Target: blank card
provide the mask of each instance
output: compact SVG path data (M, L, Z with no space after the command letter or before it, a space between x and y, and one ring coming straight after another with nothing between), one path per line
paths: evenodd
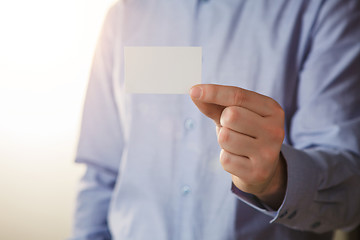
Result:
M202 51L201 47L124 47L124 60L125 88L127 93L169 94L186 94L192 86L201 83L202 61Z

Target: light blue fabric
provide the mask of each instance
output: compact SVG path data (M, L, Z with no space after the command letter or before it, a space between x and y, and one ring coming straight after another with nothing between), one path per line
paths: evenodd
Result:
M330 239L334 229L355 226L360 221L360 143L360 2L355 0L301 0L297 1L281 0L276 1L258 0L129 0L116 3L108 13L94 58L86 100L76 162L86 164L87 170L80 183L72 239L134 239L175 240L290 239ZM273 212L254 196L240 191L232 186L230 175L222 169L219 159L219 150L213 122L201 114L188 95L170 95L128 94L124 93L123 46L201 46L203 50L203 82L237 86L256 91L271 97L280 103L286 114L286 138L281 151L287 162L288 179L286 196L279 210Z

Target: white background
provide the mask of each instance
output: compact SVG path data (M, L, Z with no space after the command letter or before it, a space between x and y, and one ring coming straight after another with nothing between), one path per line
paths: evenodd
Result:
M81 111L92 56L104 15L113 0L63 0L59 1L49 0L0 0L0 240L54 240L67 238L70 232L77 182L84 169L73 163L79 130Z

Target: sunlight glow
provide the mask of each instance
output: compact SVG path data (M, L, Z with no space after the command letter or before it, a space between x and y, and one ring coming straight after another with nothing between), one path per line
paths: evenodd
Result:
M76 184L80 171L73 163L80 122L81 111L91 60L104 15L113 1L95 0L64 0L60 1L48 0L19 1L0 0L0 164L0 187L2 191L0 198L0 222L1 228L0 239L63 239L68 237L74 203Z

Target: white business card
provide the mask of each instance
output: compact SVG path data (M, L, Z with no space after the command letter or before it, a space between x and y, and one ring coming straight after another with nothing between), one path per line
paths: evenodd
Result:
M201 83L202 63L202 47L124 47L124 64L125 92L130 93L166 94L187 94L190 88L194 85Z

